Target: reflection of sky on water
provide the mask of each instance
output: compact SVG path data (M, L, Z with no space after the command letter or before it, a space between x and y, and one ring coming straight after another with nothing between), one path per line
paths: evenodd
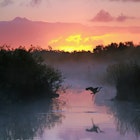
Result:
M0 140L26 140L24 139L31 140L139 140L140 128L140 116L139 118L140 112L140 106L136 104L121 102L114 102L107 100L105 95L104 90L92 98L92 95L88 92L84 90L80 92L76 90L72 90L68 89L66 93L61 95L60 98L49 102L44 102L36 103L28 105L21 106L1 107L0 114ZM87 132L86 129L92 128L92 119L95 124L104 132L102 133L91 132Z
M92 97L91 95L86 92L78 93L70 91L68 91L70 92L62 96L68 101L67 102L66 106L63 106L62 111L63 114L65 114L65 118L60 126L54 127L54 128L50 130L46 130L42 138L42 140L50 139L53 140L138 140L139 138L138 139L133 131L128 132L124 135L121 134L120 130L117 130L117 126L114 121L115 119L110 109L110 101L105 101L107 102L107 106L105 105L99 106L93 102ZM100 133L90 132L84 131L88 128L92 128L92 123L91 119L93 119L95 124L99 126L102 131L103 129L104 133Z

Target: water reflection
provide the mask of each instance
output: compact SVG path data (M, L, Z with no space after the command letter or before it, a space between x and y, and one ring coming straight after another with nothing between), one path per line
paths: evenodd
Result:
M56 100L48 101L42 101L26 105L22 105L2 106L0 108L0 138L4 140L24 140L26 139L31 140L37 137L41 137L45 129L50 129L54 127L57 123L57 125L62 123L62 118L63 120L64 116L61 112L54 113L53 110L61 110L61 108L64 104L65 103L58 100L54 99Z
M92 127L90 129L86 129L87 132L94 132L98 133L102 133L105 132L101 130L99 126L97 126L94 122L92 118Z
M65 94L58 99L53 100L49 101L38 102L26 105L14 106L9 107L9 106L4 107L0 106L0 139L5 140L55 140L91 140L95 139L102 140L102 139L107 140L109 139L114 140L134 140L139 139L140 131L140 105L134 104L127 102L120 102L105 100L102 104L104 103L103 107L99 101L100 106L96 104L98 102L93 102L91 95L86 92L80 93L75 93L73 91ZM66 101L68 103L63 102L62 99ZM90 120L93 119L93 121ZM99 133L104 132L105 133Z
M121 135L125 135L131 132L132 132L136 135L137 139L140 135L140 105L136 104L138 103L124 102L115 101L113 102L109 105L110 110L109 111L110 114L113 114L115 123L117 128L117 131L119 131Z

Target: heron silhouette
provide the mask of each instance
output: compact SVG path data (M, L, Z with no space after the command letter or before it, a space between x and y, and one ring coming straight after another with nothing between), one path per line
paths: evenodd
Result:
M93 92L91 94L95 95L98 91L99 92L102 87L94 87L96 88L91 87L87 87L86 90L89 90Z

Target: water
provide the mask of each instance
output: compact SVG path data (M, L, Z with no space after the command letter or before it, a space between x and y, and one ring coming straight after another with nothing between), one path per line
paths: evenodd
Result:
M114 97L115 92L114 88L103 86L102 90L94 96L90 95L90 91L86 91L85 88L91 84L91 83L97 81L94 74L94 81L91 78L88 71L87 75L85 74L81 76L78 69L73 71L72 76L68 71L69 78L65 80L67 84L70 85L66 92L67 93L62 93L60 97L51 101L38 101L30 104L6 106L0 106L0 140L140 140L140 105L136 104L137 103L124 102L110 101L111 98ZM98 134L95 130L93 131L93 125L98 127ZM82 73L85 73L85 69L83 69ZM79 74L79 78L75 77ZM91 129L92 131L86 131ZM98 85L98 83L93 85ZM86 80L90 79L91 81Z
M51 101L42 101L31 104L26 105L1 107L0 114L0 140L119 140L139 140L140 128L140 105L134 104L127 102L117 102L111 101L107 99L103 90L95 96L93 98L89 91L85 91L79 87L75 88L68 89L66 93L61 95L59 99L55 99ZM93 123L103 132L87 131L87 129L91 130ZM100 100L102 97L102 101Z
M137 125L133 127L131 123L134 118L130 118L132 117L132 108L126 109L128 108L124 105L130 105L127 107L132 107L131 104L127 103L122 104L117 107L115 106L119 103L113 103L110 101L106 100L104 105L99 105L95 103L95 97L92 99L91 95L86 92L78 93L74 91L68 91L70 92L66 94L68 95L63 95L63 99L64 99L64 97L67 102L66 106L65 106L60 110L56 113L61 113L65 116L62 122L62 124L58 125L57 125L52 129L48 130L46 129L40 139L43 140L49 139L52 140L105 140L138 140L139 138L139 131L137 127L136 129ZM99 133L101 132L96 133L95 131L89 132L85 130L87 129L91 129L93 125L93 121L95 123L94 124L98 126L103 132ZM139 109L136 110L139 112ZM131 112L126 112L129 111Z

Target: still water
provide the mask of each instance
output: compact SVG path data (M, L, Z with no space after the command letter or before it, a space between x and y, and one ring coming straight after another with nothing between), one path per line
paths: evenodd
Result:
M140 128L140 106L136 104L127 102L121 102L111 101L108 99L111 90L103 88L100 92L96 94L93 98L89 91L85 91L84 88L78 87L74 87L69 89L58 98L51 101L39 101L35 103L26 105L13 106L1 107L0 110L0 140L139 140ZM93 124L98 130L93 129Z

